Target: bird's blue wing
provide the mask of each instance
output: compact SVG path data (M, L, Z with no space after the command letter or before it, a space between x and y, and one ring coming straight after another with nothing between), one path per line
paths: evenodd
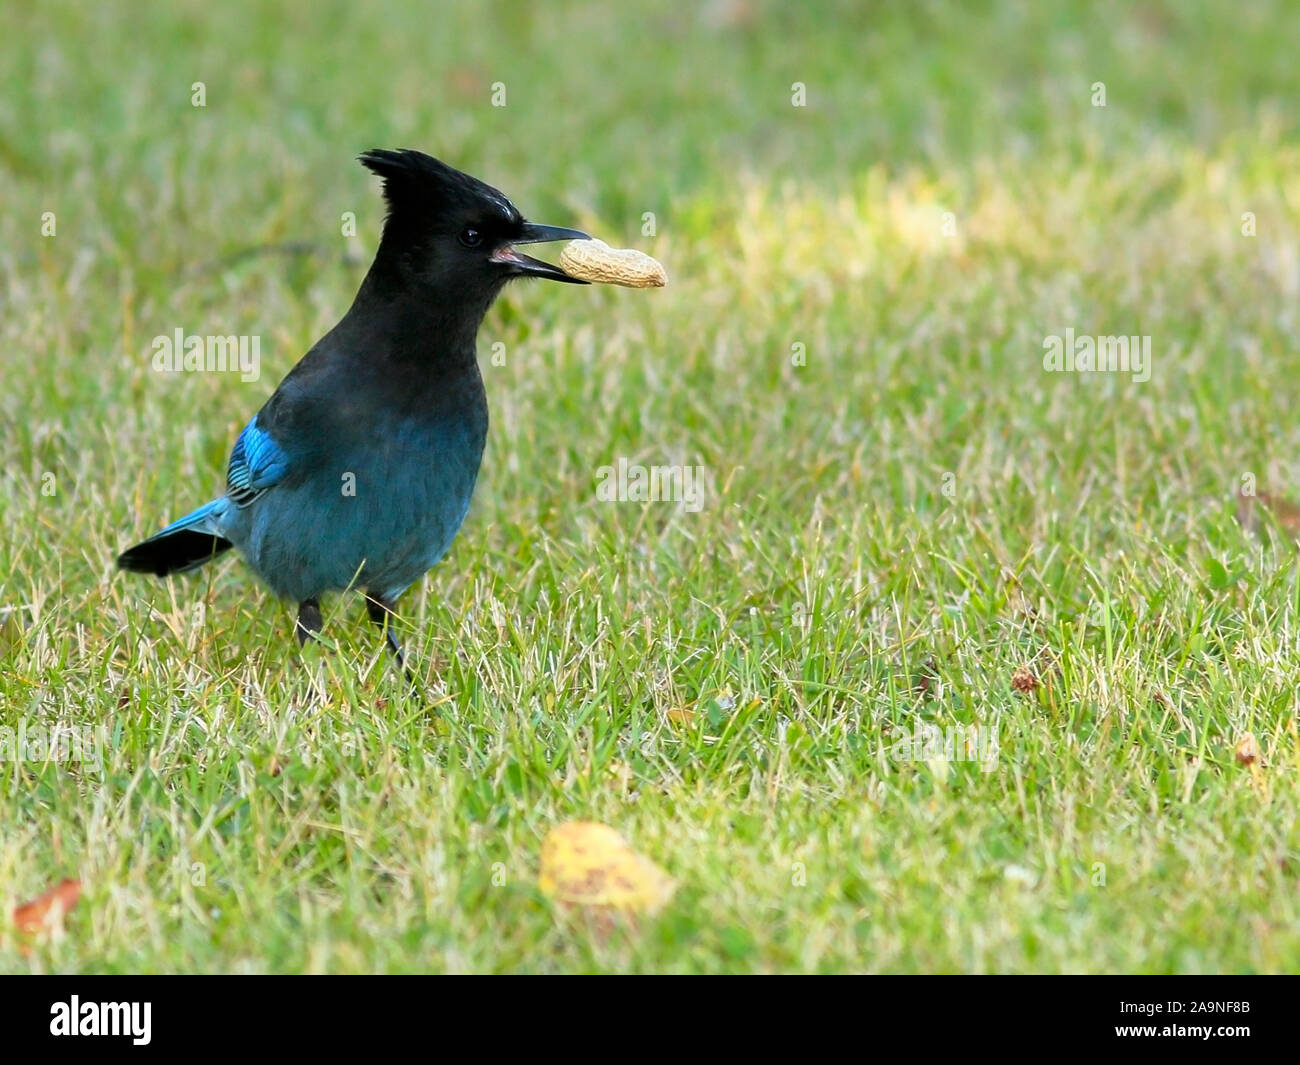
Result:
M247 506L281 479L287 471L288 463L286 454L267 432L258 425L258 418L254 416L240 434L232 452L227 472L227 496L239 507Z

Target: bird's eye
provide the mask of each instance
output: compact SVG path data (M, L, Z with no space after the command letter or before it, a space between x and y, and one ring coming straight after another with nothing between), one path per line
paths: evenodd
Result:
M459 234L459 240L462 245L468 248L473 248L479 245L482 240L482 235L479 230L472 227L467 227Z

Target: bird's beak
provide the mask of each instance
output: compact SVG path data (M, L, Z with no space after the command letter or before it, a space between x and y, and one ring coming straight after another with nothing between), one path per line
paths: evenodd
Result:
M520 235L491 253L490 261L508 266L511 276L536 276L569 283L582 284L588 283L572 277L555 266L515 251L515 245L563 240L584 240L591 239L587 234L573 229L529 223L525 223L521 228Z

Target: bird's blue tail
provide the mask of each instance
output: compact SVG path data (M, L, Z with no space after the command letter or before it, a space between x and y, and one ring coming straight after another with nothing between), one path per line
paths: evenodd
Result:
M150 573L162 577L195 569L234 546L218 532L218 520L229 505L229 500L222 498L208 503L175 522L153 536L123 552L117 559L118 566L128 571Z

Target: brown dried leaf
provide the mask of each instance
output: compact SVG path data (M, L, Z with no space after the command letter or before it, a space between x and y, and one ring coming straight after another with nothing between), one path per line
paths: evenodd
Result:
M939 683L939 677L937 663L931 655L921 664L919 673L914 676L912 690L914 694L927 698L933 698L933 690Z
M65 914L75 906L80 896L81 890L80 881L73 879L66 879L39 897L16 908L13 913L14 924L20 932L31 935L60 924Z
M1300 506L1286 499L1273 496L1266 492L1251 494L1238 491L1237 521L1249 532L1258 533L1261 522L1261 511L1269 511L1280 527L1294 537L1300 537Z
M1038 677L1029 665L1021 665L1014 671L1011 680L1011 686L1014 691L1027 694L1031 694L1037 691L1041 683Z

